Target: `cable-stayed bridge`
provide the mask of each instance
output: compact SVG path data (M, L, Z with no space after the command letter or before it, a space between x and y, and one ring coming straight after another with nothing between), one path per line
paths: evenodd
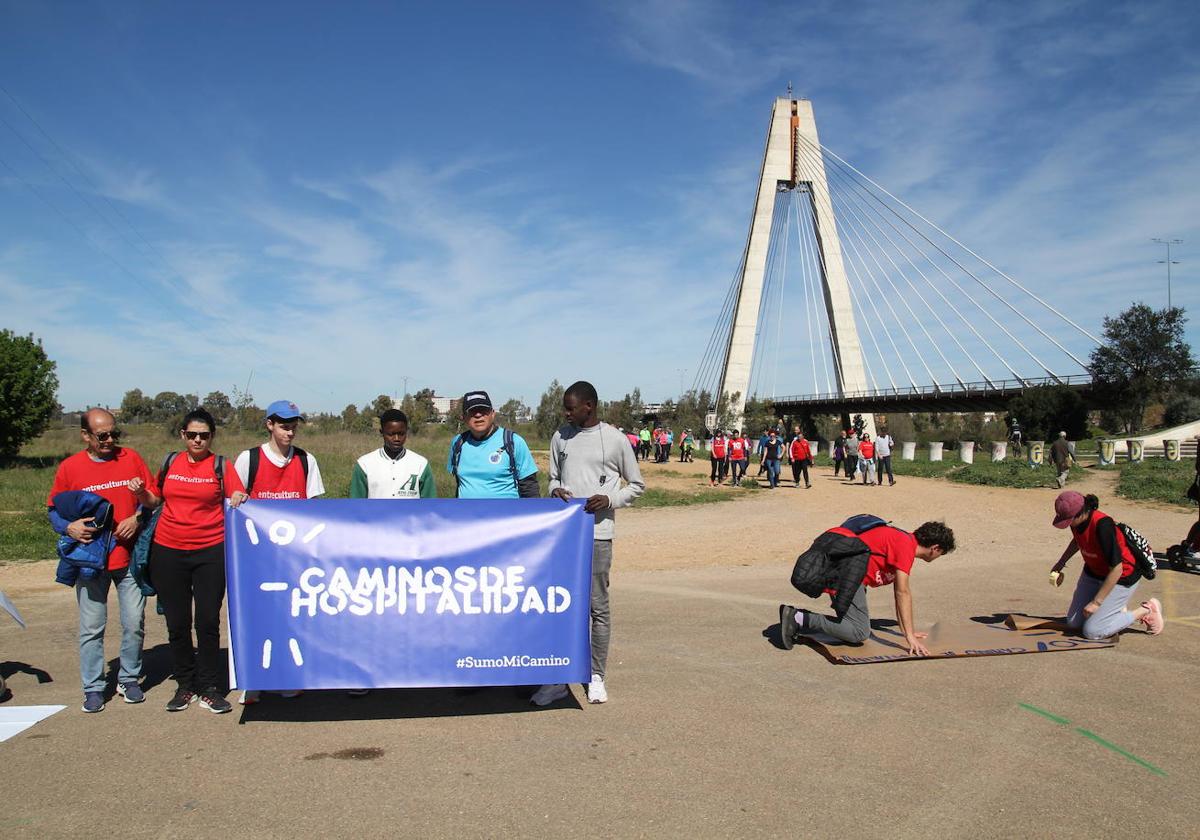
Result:
M1020 283L819 142L810 101L780 97L774 105L747 242L692 387L727 400L729 414L741 418L747 397L755 396L773 403L779 413L862 413L870 426L872 412L999 410L1030 387L1056 383L1087 391L1091 384L1086 357L1100 340L1033 290Z

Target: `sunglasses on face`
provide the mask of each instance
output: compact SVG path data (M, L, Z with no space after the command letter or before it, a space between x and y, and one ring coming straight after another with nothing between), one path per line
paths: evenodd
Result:
M212 433L209 431L185 431L184 434L188 440L195 440L206 441L210 440Z
M121 431L115 429L110 432L109 431L93 432L89 431L88 433L100 442L106 442L110 440L117 441L121 436Z

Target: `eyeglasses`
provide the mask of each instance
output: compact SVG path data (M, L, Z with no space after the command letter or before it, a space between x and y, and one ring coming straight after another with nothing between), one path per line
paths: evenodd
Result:
M185 431L184 436L189 440L196 440L207 441L212 437L212 433L209 431Z
M491 411L490 409L483 407L472 408L468 413L468 417L479 417L488 415Z
M99 442L106 442L110 440L117 441L121 436L121 431L116 429L110 431L93 432L89 430L88 434L92 436Z

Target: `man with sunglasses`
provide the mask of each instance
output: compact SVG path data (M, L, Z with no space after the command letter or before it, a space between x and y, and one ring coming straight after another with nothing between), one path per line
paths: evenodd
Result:
M89 410L81 416L81 439L86 449L65 459L59 466L47 500L49 521L56 532L86 544L99 536L93 519L66 520L54 509L54 496L65 491L83 491L97 494L112 504L114 541L104 572L81 568L75 586L79 615L80 670L84 696L82 711L93 714L105 708L104 637L107 621L107 603L110 586L116 587L122 630L117 692L128 703L141 703L145 698L139 683L142 670L145 597L129 572L130 555L137 536L139 507L155 507L159 502L154 479L138 452L119 445L120 432L111 413L99 408Z

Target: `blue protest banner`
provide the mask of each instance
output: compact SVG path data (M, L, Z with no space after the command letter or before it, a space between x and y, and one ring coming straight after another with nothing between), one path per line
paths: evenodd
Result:
M231 670L237 688L266 690L503 685L585 682L590 678L589 605L594 518L577 502L566 504L557 499L489 500L317 500L252 500L226 513L226 553Z

